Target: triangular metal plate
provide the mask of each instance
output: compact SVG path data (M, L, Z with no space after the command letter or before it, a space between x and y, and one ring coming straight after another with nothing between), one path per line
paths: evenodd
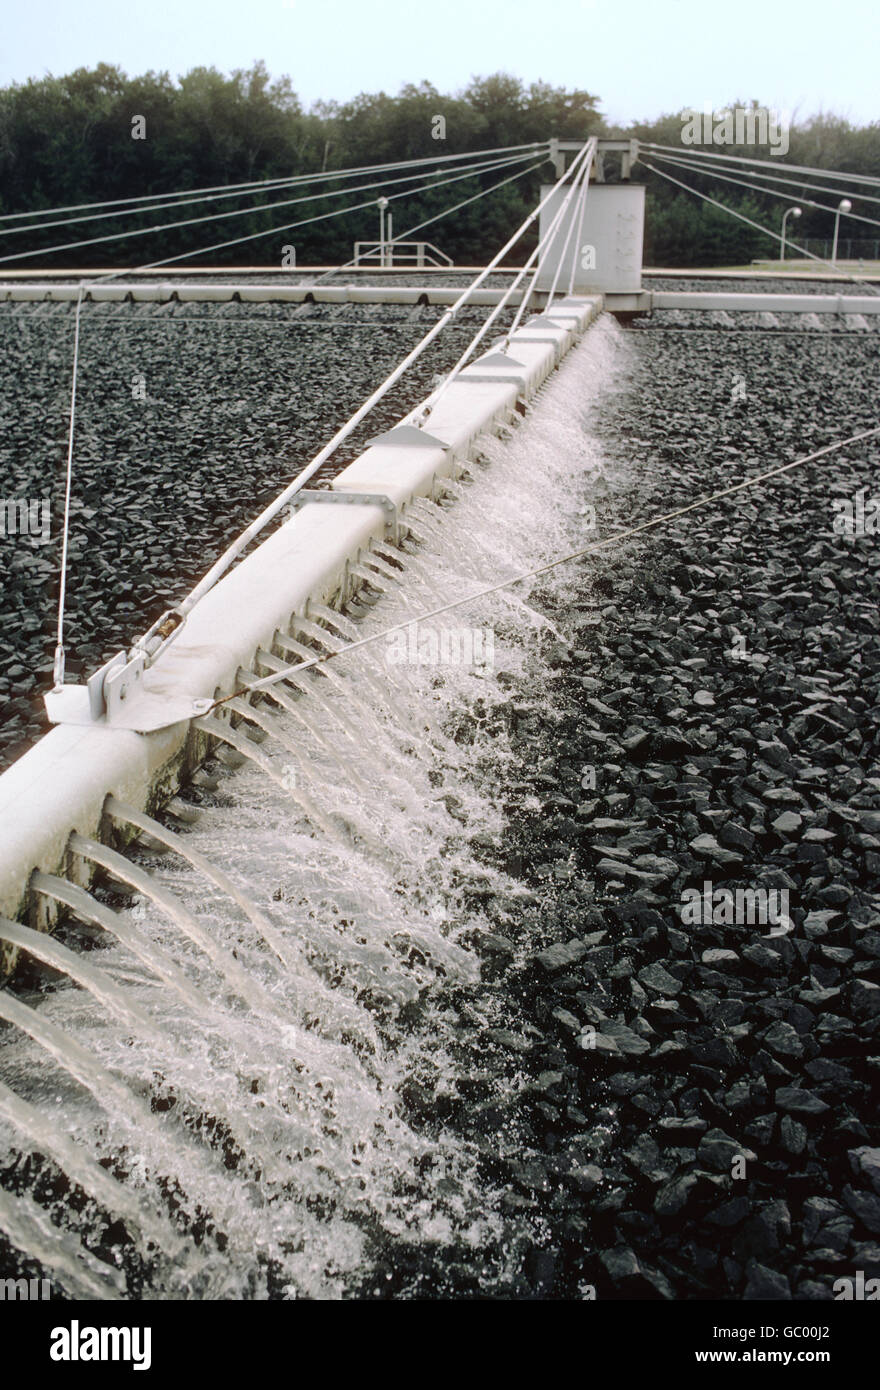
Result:
M403 424L394 427L390 430L368 441L368 447L381 446L441 448L447 450L450 446L429 433L412 425Z
M525 364L501 352L497 352L476 360L472 365L475 366L491 366L520 368L526 370Z

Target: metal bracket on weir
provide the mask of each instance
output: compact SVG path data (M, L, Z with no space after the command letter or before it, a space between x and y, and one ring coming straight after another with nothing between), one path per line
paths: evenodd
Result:
M303 489L295 495L290 504L290 511L295 512L300 506L311 502L342 505L368 505L381 507L385 514L385 534L392 539L396 546L399 541L399 520L397 506L393 500L386 495L382 494L342 491Z
M155 709L149 715L143 707L145 697L142 685L144 673L180 634L186 618L176 610L167 610L129 650L116 653L83 684L69 683L57 687L43 696L47 715L51 724L93 725L102 724L112 728L131 729L147 732L191 717L193 701L189 698L169 699L161 716Z

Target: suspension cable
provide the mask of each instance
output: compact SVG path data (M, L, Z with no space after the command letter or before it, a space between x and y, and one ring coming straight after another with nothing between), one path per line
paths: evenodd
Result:
M71 501L73 454L79 351L80 322L84 287L80 285L76 304L68 439L63 527L56 642L53 669L53 678L56 690L63 685L65 667L64 628L70 509Z
M337 217L343 216L347 213L376 207L376 200L372 198L363 202L289 223L277 225L257 232L241 235L206 247L202 246L133 268L121 268L98 276L89 284L98 284L178 262L195 255L201 255L228 247ZM409 189L388 195L388 202L411 196L417 193L437 188L472 177L472 172L460 173L416 189ZM506 168L530 156L520 156L479 167L479 171L495 171L500 168Z
M401 169L419 165L444 163L462 158L477 158L496 154L543 148L549 145L549 141L538 141L520 145L497 147L442 156L436 155L382 164L349 167L312 174L291 175L287 178L280 176L238 184L208 186L168 193L160 193L60 207L33 210L0 215L0 222L18 219L118 206L123 204L151 202L161 198L189 199L190 194L218 193L221 197L243 190L258 191L276 183L313 183Z
M539 169L548 159L544 158L525 169L520 170L506 178L446 209L408 228L396 236L389 239L386 245L392 247L428 226L449 216L464 207L488 195L507 184ZM318 285L327 278L355 266L357 260L353 258L343 264L329 269L310 282L313 287ZM378 248L364 253L362 260L377 256L380 252Z
M596 137L592 137L582 148L583 161L564 200L561 204L556 217L551 225L548 244L535 268L529 288L521 300L511 325L508 329L504 339L508 345L512 334L516 331L524 315L527 303L531 298L536 286L538 277L543 267L543 259L548 254L565 217L568 208L576 196L578 183L584 179L588 182L591 167L597 145ZM574 219L570 217L568 230L562 252L557 266L548 300L549 303L555 290L574 226Z
M462 207L480 198L488 195L507 184L539 169L547 161L542 160L526 168L510 175L467 199L444 210L426 221L406 230L387 244L391 245L411 235L416 231L429 224L450 215ZM209 321L216 326L232 327L237 325L238 321L223 320L220 324L214 318L208 319L203 316L204 321ZM182 317L175 319L167 320L166 323L192 323L195 319ZM311 289L318 285L325 276L321 276L316 280L307 283L306 288ZM84 289L88 290L92 285L100 282L97 280L84 282ZM329 275L347 267L342 266L325 273ZM259 319L255 321L267 325L274 321ZM101 327L112 327L113 325L102 321ZM284 327L285 323L279 321L277 326ZM146 325L150 320L139 320ZM372 200L365 206L374 206ZM93 323L88 326L93 328L98 325ZM125 273L138 273L134 271Z
M696 158L710 159L741 164L743 163L792 172L811 174L819 173L828 178L835 178L843 181L864 183L871 186L880 186L880 177L822 169L817 170L815 166L803 166L784 163L774 159L759 159L742 156L725 155L720 153L699 150L688 146L689 153ZM665 145L648 141L639 141L639 145L652 151L679 152L679 147Z
M781 243L782 239L781 235L715 199L650 164L640 156L639 160L645 168L722 210L775 240ZM880 294L880 289L872 285L870 281L861 278L850 272L841 270L831 262L815 255L804 248L797 246L798 251L809 258L834 270L839 278L848 280L859 285L872 294ZM789 240L789 245L797 245Z
M771 183L780 184L796 189L839 196L844 192L860 202L880 204L880 197L857 191L835 188L822 184L817 184L807 179L788 179L778 174L766 173L761 169L748 169L744 170L751 178L765 180ZM677 155L668 154L660 155L657 150L652 150L652 157L669 160L678 159L690 159L697 152L684 147ZM713 173L731 173L727 165L706 164L704 169ZM699 163L693 164L696 172L702 172ZM713 156L706 156L710 161Z
M594 137L587 144L588 153L580 172L580 194L573 183L566 202L580 202L580 220L582 221L586 199L588 195L590 175L598 140ZM547 307L550 308L567 254L572 235L575 228L575 219L572 215L548 294ZM572 269L572 279L577 261L577 252L574 253Z
M568 291L569 296L573 295L578 257L582 252L581 243L583 224L589 188L589 172L583 183L580 201L577 235L574 254L569 278Z
M66 590L66 580L71 492L72 485L73 449L74 437L76 393L78 377L79 343L80 336L81 314L85 282L80 282L75 313L75 323L74 346L72 373L71 400L69 419L68 450L67 456L66 475L65 507L62 552L58 620L58 631L53 672L54 685L57 690L63 684L65 664L65 658L63 642ZM203 591L198 585L186 602L191 606L201 596L201 592L206 592L235 557L238 551L234 545L218 563L211 572L217 571L215 578ZM461 297L456 304L439 322L438 331L456 311L462 301ZM431 186L437 187L447 183L458 181L463 177L470 177L469 173L463 174L459 173L455 176L441 181ZM339 436L335 442L331 441L332 448L342 440L358 421L353 419L349 424L350 428L344 432L339 432ZM519 155L515 159L502 161L501 167L530 158L530 155ZM323 217L340 215L347 209L342 209L330 214L325 214L321 217L307 220L314 221L323 220ZM270 516L265 513L257 521L265 525L276 512L272 511ZM379 400L392 383L389 379L375 398ZM409 365L409 361L414 359L412 354L398 369L398 375ZM408 189L407 192L390 195L392 199L405 196L413 191ZM365 415L374 402L371 400L362 411ZM307 479L305 475L300 475L299 483L300 487ZM422 347L426 346L432 335L430 334L423 340ZM373 205L373 200L359 206L365 207ZM180 612L185 614L189 609L181 607ZM239 538L243 542L239 548L243 548L247 541ZM113 278L112 275L97 278L102 279ZM236 240L248 240L252 237L244 237ZM473 285L466 293L469 293L477 286ZM314 471L320 464L316 463L311 470ZM284 505L283 499L277 509ZM202 584L210 577L206 576ZM259 233L258 235L264 235L269 233ZM256 529L263 529L260 525ZM284 230L276 228L271 230ZM226 564L222 563L225 558ZM223 566L218 570L219 565ZM294 491L299 489L294 487Z
M379 179L358 186L314 193L294 198L229 210L122 232L116 232L69 243L58 244L45 248L4 255L0 259L1 264L104 243L148 235L218 220L224 220L317 200L343 197L360 192L405 182L425 183L433 177L433 171L411 172L395 179ZM462 166L468 170L477 170L485 167L485 162ZM531 154L520 154L505 162L509 163L530 158ZM496 162L491 168L501 167Z
M266 182L243 192L225 193L215 193L201 197L183 198L173 202L153 203L144 207L132 207L74 217L66 217L39 224L22 224L6 229L0 229L0 236L9 237L25 232L38 232L80 223L123 218L130 215L140 216L164 210L209 202L221 201L227 198L240 198L311 184L312 180L300 177L292 177ZM264 204L253 204L249 210L258 211Z
M503 311L536 260L539 269L553 242L564 217L568 202L584 170L588 179L593 156L588 142L573 162L569 173L573 174L578 161L584 160L568 195L556 211L550 225L494 308L477 331L456 363L437 388L422 405L407 418L421 428L436 410L440 401L467 363L476 348ZM531 285L522 293L514 323L505 334L505 350L509 345L510 337L531 299L537 274L537 270ZM560 260L564 260L564 249Z
M246 547L302 488L347 437L443 330L528 229L554 194L571 176L577 159L520 225L504 245L418 343L310 462L237 539L228 548L175 611L183 616L211 589Z
M151 213L177 207L221 200L232 197L239 198L256 194L324 182L339 176L331 174L314 175L302 175L263 181L244 192L212 193L206 196L193 198L183 198L175 202L152 204L148 207L136 207L72 218L65 218L41 224L21 225L5 230L0 227L0 235L7 237L24 232L35 232L78 223ZM369 173L382 172L387 166L375 166L358 172ZM248 210L258 212L266 204L253 204ZM424 178L430 178L433 173L439 174L442 170L425 171ZM528 151L522 158L530 158L534 151ZM447 158L470 158L466 154ZM479 171L481 164L474 164L474 169ZM421 175L412 174L411 178L416 179ZM358 190L348 189L339 192L350 192ZM494 167L491 161L487 161L490 167ZM392 170L398 166L390 166Z
M671 156L654 154L652 157L668 164L691 171L703 177L714 178L758 192L764 195L791 202L793 196L784 191L755 184L735 177L714 167L705 169L688 161ZM798 194L798 201L810 207L835 214L838 210ZM851 212L841 212L841 215L851 220L857 220L873 226L880 226L879 220Z
M324 665L330 660L361 648L418 623L438 617L479 599L499 592L523 581L539 577L557 568L676 519L691 512L763 483L838 450L880 434L880 425L817 450L812 453L744 480L682 507L653 518L495 584L481 588L471 594L382 630L279 670L215 700L201 713L206 715L232 700L265 690L303 671Z

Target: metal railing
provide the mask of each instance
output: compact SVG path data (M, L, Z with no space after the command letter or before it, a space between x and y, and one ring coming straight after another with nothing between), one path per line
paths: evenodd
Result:
M354 245L353 266L357 267L367 264L384 268L391 267L395 264L411 264L418 268L429 266L454 266L453 260L433 244L427 241L374 241L357 241Z

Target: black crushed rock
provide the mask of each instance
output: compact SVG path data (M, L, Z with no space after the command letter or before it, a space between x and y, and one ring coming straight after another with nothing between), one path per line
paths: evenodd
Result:
M72 497L66 629L68 679L81 679L135 639L189 590L222 551L310 460L443 313L436 306L149 303L89 303L83 308ZM0 770L48 730L41 699L52 683L70 397L74 308L69 302L0 303L0 500L51 500L50 540L45 544L0 533ZM428 393L437 374L452 367L486 313L467 307L318 473L316 485L331 478Z
M529 905L500 891L479 903L515 955L482 948L482 985L448 1000L461 1017L459 1070L497 1078L480 1107L460 1093L437 1096L428 1126L453 1126L472 1141L479 1178L498 1187L503 1247L515 1257L497 1283L498 1297L633 1299L828 1300L836 1278L876 1267L880 1229L880 1015L880 592L879 537L834 535L831 499L880 482L880 446L871 441L794 471L766 489L713 505L573 567L568 588L533 590L530 600L568 639L547 644L500 710L472 712L474 734L505 728L519 764L502 790L507 833L484 859L523 881L538 899ZM852 337L740 338L703 333L689 345L643 330L630 388L605 406L599 421L607 453L618 460L595 499L602 536L874 424L880 372L878 349ZM397 1247L381 1260L370 1293L476 1291L461 1251L441 1250L431 1262ZM787 910L761 923L749 910L685 919L686 891L702 894L707 879L715 889L788 893ZM733 370L750 382L746 402L728 399ZM496 1031L474 1030L480 1008Z

